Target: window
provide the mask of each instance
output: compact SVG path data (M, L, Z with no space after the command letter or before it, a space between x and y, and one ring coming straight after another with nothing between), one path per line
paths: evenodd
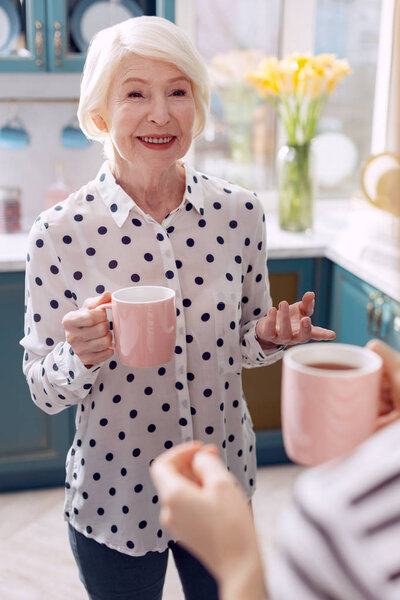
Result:
M196 45L210 68L213 85L211 116L206 130L195 146L195 158L196 168L253 189L270 188L273 184L273 168L275 157L275 137L276 121L273 108L265 102L261 101L253 87L243 79L245 72L255 67L263 54L278 54L280 40L281 0L252 0L250 12L247 0L195 0L195 25Z
M251 65L259 53L281 57L293 51L319 53L323 52L336 53L339 58L347 58L352 69L351 75L344 79L328 100L319 123L317 145L319 155L318 170L321 176L320 197L348 197L358 186L360 164L370 155L375 80L380 22L381 0L237 0L177 0L177 22L190 31L200 52L210 68L213 80L211 116L205 132L195 143L194 162L199 169L255 190L274 189L275 155L280 137L273 108L259 97L245 82L241 76L246 64Z
M314 52L318 53L325 52L332 52L349 61L352 73L341 82L330 97L319 122L318 133L336 132L342 135L342 144L339 136L325 136L328 144L330 139L338 142L338 153L345 150L351 142L354 146L354 154L347 154L347 160L355 159L352 165L347 165L349 169L344 177L340 179L340 169L337 171L337 182L333 175L329 178L328 164L322 164L325 185L320 185L320 196L329 197L350 196L359 186L360 164L371 154L371 140L375 82L379 35L381 0L317 0ZM335 156L335 146L327 154L327 160L340 161L340 156Z

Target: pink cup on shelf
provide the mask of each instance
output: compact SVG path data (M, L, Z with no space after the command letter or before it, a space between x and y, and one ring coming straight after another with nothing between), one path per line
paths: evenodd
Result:
M95 309L106 308L112 309L115 346L121 361L124 365L132 367L151 367L161 365L170 361L174 353L176 337L176 322L175 291L169 288L160 286L134 286L113 291L111 302L100 305Z
M377 354L368 349L352 345L322 342L293 347L284 355L282 379L282 429L286 453L293 461L306 466L317 465L346 454L374 433L378 416L381 380L382 360Z

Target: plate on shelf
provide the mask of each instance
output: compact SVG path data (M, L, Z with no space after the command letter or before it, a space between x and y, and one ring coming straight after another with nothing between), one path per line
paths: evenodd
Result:
M102 29L118 23L132 17L140 16L144 14L142 10L135 0L80 0L74 7L70 16L70 26L71 34L76 45L81 52L86 52L90 42L95 33Z
M400 179L400 155L388 151L372 156L363 164L361 174L361 182L362 190L365 196L374 206L400 217L400 203L399 199Z
M316 166L317 178L320 185L326 188L335 188L341 184L355 173L358 165L358 151L353 141L347 136L340 132L324 132L319 134L314 138L313 143L316 159Z
M0 55L7 55L11 54L12 47L21 32L21 23L19 15L15 6L10 0L0 0Z

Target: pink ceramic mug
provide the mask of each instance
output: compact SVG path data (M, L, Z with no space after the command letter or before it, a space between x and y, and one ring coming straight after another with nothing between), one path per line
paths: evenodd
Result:
M350 451L370 436L375 430L378 413L382 364L382 359L375 353L363 347L344 344L322 342L293 347L284 355L282 379L282 426L285 449L289 458L302 465L313 466L338 457Z
M170 361L174 352L176 336L176 322L175 291L169 288L160 286L135 286L117 290L112 293L112 301L98 306L96 310L102 308L111 308L113 317L113 327L115 346L121 361L124 365L134 367L151 367L161 365Z

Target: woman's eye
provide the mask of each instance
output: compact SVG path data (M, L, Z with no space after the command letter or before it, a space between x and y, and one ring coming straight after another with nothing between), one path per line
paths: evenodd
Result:
M128 94L128 98L129 97L137 98L142 97L142 93L137 91L133 92L131 92Z
M174 90L172 95L175 96L184 96L186 95L186 91L182 89L177 89L179 90Z

